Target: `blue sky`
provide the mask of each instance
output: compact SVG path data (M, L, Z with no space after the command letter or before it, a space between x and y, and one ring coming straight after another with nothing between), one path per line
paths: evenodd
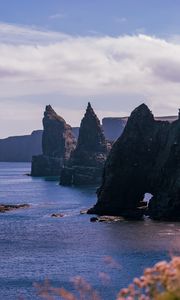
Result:
M79 125L87 102L91 101L99 117L108 116L121 116L128 115L139 103L146 102L156 115L163 115L176 114L180 103L180 0L174 0L123 0L68 0L64 1L58 0L0 0L0 117L1 137L12 135L29 133L34 129L42 127L41 122L43 112L45 105L50 103L58 113L74 126Z
M180 12L180 0L120 0L90 0L32 0L28 1L20 0L0 0L0 17L1 21L6 22L38 26L75 35L84 35L96 33L114 36L124 34L133 34L139 31L152 35L153 34L160 36L167 36L171 34L179 34L180 28L179 12Z

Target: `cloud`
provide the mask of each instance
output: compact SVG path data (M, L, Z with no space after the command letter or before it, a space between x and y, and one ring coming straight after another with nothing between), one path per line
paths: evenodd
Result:
M114 112L117 116L117 107L110 107L114 100L118 98L121 105L121 111L129 113L131 108L140 102L147 102L156 114L175 114L180 104L180 42L177 37L172 39L164 40L156 37L141 34L112 37L108 36L72 36L62 33L49 31L33 27L0 23L0 102L7 98L12 99L31 97L39 98L43 95L50 96L49 102L51 103L54 95L61 95L72 100L93 98L102 103L98 110L104 110L104 115L110 111Z
M66 16L66 14L62 13L55 13L57 14L50 15L49 18L51 20L60 19L64 19Z
M117 23L126 23L128 21L126 17L114 17L114 21Z
M64 39L68 39L68 35L62 33L51 31L45 30L41 28L37 28L34 26L28 27L30 26L20 25L15 25L7 23L4 23L0 22L0 43L1 45L5 44L10 45L31 45L35 46L40 44L41 45L45 45L53 43L60 42Z

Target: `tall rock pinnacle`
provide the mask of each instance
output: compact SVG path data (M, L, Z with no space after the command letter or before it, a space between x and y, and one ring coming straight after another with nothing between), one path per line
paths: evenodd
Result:
M61 178L61 184L69 185L72 184L90 184L99 182L102 174L102 169L107 156L108 150L107 143L104 135L102 130L100 122L95 113L89 102L84 116L81 122L78 139L77 146L75 150L72 154L69 163L68 168L64 168Z
M81 122L78 139L77 146L75 150L72 155L72 157L73 163L83 165L88 165L97 164L97 160L96 159L98 155L99 154L107 156L107 143L104 135L102 130L100 122L95 113L89 102L84 116Z
M72 151L75 147L76 142L74 137L72 133L72 129L70 125L66 124L65 120L61 117L54 111L50 105L47 105L44 113L43 124L44 129L42 139L42 146L43 154L47 156L60 158L67 159L69 158Z
M43 121L43 126L44 128L42 138L42 150L43 154L38 156L34 156L32 159L32 168L31 172L32 176L53 176L60 175L62 168L66 162L70 157L71 153L75 148L76 144L76 140L73 135L71 126L66 123L64 119L57 114L49 104L45 109Z

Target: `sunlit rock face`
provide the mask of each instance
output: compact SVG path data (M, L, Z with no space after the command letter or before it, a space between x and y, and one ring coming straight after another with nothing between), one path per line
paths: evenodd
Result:
M68 185L75 184L73 185L95 184L99 183L101 179L102 175L102 171L108 152L108 145L103 132L100 122L90 104L89 102L87 108L83 120L82 118L81 125L79 131L79 135L76 149L72 153L69 163L67 167L63 169L60 183L64 185Z
M66 123L64 119L55 112L50 105L47 105L44 113L43 124L44 128L42 138L42 148L43 154L38 156L34 156L32 159L32 170L31 172L32 176L55 176L60 175L62 168L66 162L70 157L71 153L75 148L76 144L76 140L72 132L71 126Z
M102 184L98 190L98 200L95 206L89 210L89 213L116 215L120 215L131 218L141 218L145 211L142 206L145 192L153 195L150 201L148 211L146 209L146 214L149 214L151 218L158 219L180 219L180 119L171 123L164 121L159 121L155 120L149 108L143 103L133 111L121 136L114 144L106 162L104 169Z

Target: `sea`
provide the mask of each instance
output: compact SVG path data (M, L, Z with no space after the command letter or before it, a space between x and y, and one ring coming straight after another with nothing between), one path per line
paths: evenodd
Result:
M79 212L93 206L96 201L96 187L61 187L56 178L33 178L27 175L30 171L30 163L0 163L0 203L7 204L18 204L25 203L30 204L29 208L9 212L0 214L0 299L4 300L25 299L42 299L38 294L37 284L42 285L48 280L52 287L63 287L74 293L73 278L80 276L97 290L102 299L108 300L115 299L118 292L122 287L126 287L136 277L141 275L145 267L150 267L160 260L169 260L172 255L180 254L180 223L164 222L156 222L147 218L143 221L122 221L114 223L96 223L90 222L90 216ZM60 213L65 216L59 218L52 218L52 213Z

